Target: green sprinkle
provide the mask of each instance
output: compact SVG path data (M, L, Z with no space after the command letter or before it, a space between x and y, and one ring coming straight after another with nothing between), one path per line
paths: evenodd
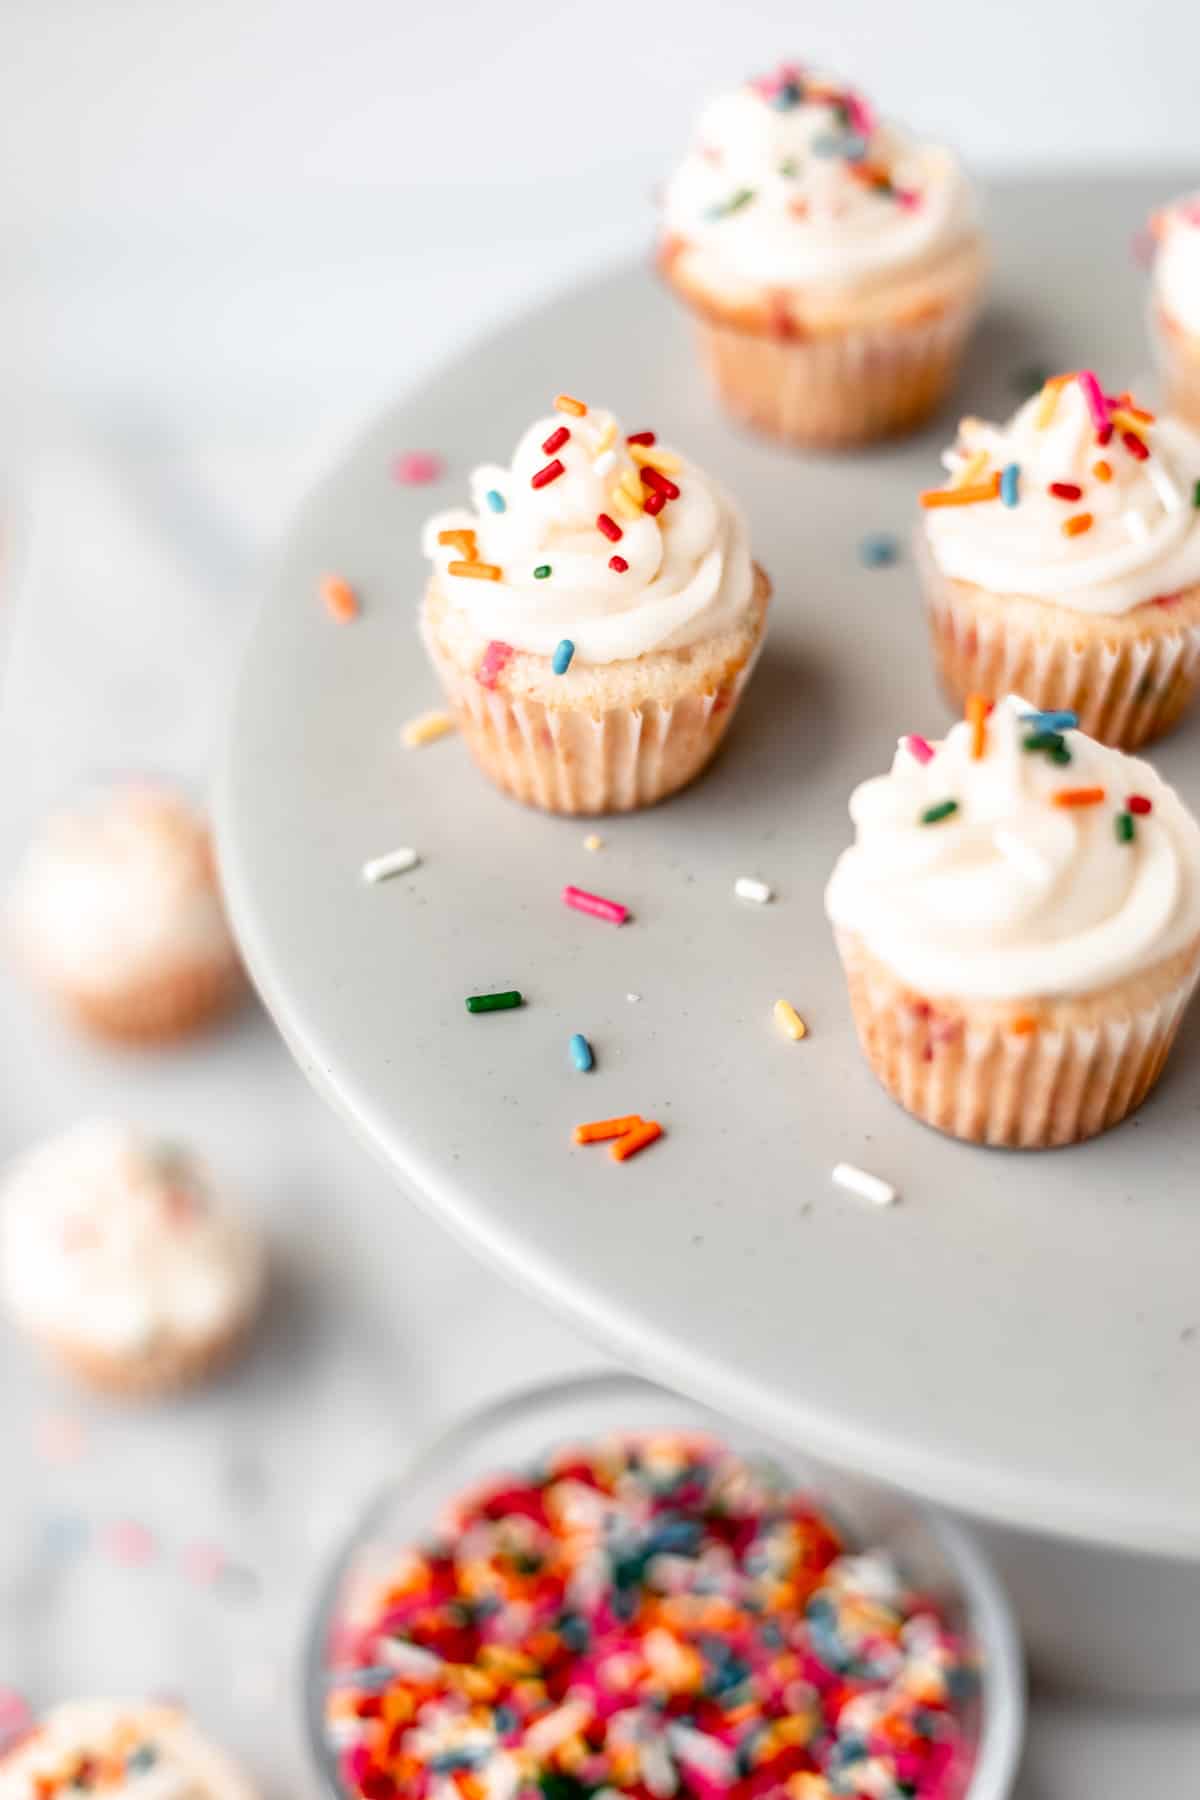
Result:
M1063 745L1051 749L1048 753L1049 759L1058 766L1067 766L1072 760L1072 755L1067 746Z
M929 825L939 823L955 814L959 809L959 803L953 799L948 799L926 809L920 816L920 824Z
M1022 747L1027 752L1059 750L1065 746L1065 739L1061 733L1051 730L1040 730L1029 735L1023 741Z
M466 998L466 1006L469 1013L475 1014L514 1009L523 1005L523 997L520 991L511 990L496 993L471 995Z
M1200 508L1200 480L1196 480L1193 489L1192 503L1194 508Z
M1117 840L1122 843L1131 843L1135 837L1135 819L1129 812L1118 812L1114 818L1114 827Z
M543 564L534 568L533 575L535 579L545 579L551 576L552 570L551 565Z
M786 179L795 179L799 173L799 168L795 159L788 159L779 165L779 174Z
M755 189L743 188L738 190L727 200L708 209L706 216L711 220L719 220L738 212L753 201L755 197Z

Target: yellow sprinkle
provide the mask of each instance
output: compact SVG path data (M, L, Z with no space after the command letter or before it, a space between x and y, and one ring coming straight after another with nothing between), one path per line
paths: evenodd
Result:
M1122 408L1114 408L1111 415L1113 424L1119 429L1132 432L1138 438L1144 442L1146 433L1146 422L1137 418L1133 414Z
M630 500L641 511L643 504L643 487L630 469L623 469L618 479L618 485Z
M592 853L603 849L604 840L599 835L592 833L587 836L584 840L584 848Z
M793 1041L799 1041L807 1035L807 1025L786 999L778 999L774 1005L773 1014L780 1029Z
M587 405L574 397L564 393L560 393L555 398L554 403L555 409L561 412L578 417L585 416L588 410Z
M437 740L455 729L455 720L445 712L433 710L414 718L403 727L403 742L407 748L421 747Z
M592 451L593 456L599 456L611 447L616 437L616 422L611 416L595 441Z
M680 459L672 453L657 446L647 446L631 444L626 447L631 458L638 466L649 466L664 474L673 474L679 472L682 466Z
M1062 388L1074 376L1064 375L1050 378L1044 386L1035 419L1035 425L1039 430L1048 427L1055 414Z
M950 487L955 488L971 485L986 471L989 461L989 456L987 450L978 450L968 457L951 478Z
M610 491L609 499L613 510L628 521L636 520L641 514L642 510L641 506L637 505L623 489L617 487Z

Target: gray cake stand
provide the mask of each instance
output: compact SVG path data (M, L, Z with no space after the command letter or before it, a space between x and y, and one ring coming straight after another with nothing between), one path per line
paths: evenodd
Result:
M1046 1154L989 1153L939 1138L891 1105L860 1061L821 902L827 872L848 835L846 799L853 782L885 766L900 731L940 732L949 717L933 681L911 560L869 571L856 552L866 533L909 534L916 490L932 481L958 411L1008 412L1017 368L1095 365L1123 382L1145 370L1143 277L1130 261L1130 238L1151 205L1185 183L1176 171L1152 179L1005 185L990 200L998 266L991 309L954 406L920 438L845 459L792 456L739 435L719 415L692 365L683 322L644 266L586 283L479 344L379 421L307 504L288 541L250 647L232 715L219 802L220 845L234 918L256 981L304 1070L416 1198L517 1281L552 1301L634 1365L824 1456L996 1520L1176 1558L1200 1555L1200 1222L1196 1170L1200 1012L1187 1027L1163 1084L1135 1119L1092 1145ZM505 799L479 777L456 739L408 753L400 725L439 700L414 632L423 516L462 497L474 462L507 457L520 431L561 387L614 407L630 429L651 426L717 473L742 500L777 593L768 647L723 757L695 788L650 814L602 822L603 851L584 850L589 823L538 816ZM633 1111L663 1120L667 1136L627 1166L570 1142L574 1122ZM830 1186L830 1168L845 1159L882 1174L900 1189L902 1204L882 1212ZM1200 719L1155 752L1164 773L1200 805ZM564 908L558 894L568 881L626 902L634 917L620 930ZM439 449L449 470L434 488L397 487L389 467L407 447ZM358 623L335 625L316 596L327 570L345 573L365 600ZM421 851L418 871L375 888L360 879L362 861L403 843ZM404 1216L365 1216L344 1196L348 1225L375 1236L383 1259L404 1257ZM527 995L523 1011L471 1018L464 996L514 986ZM795 1003L811 1029L800 1045L778 1035L770 1011L779 995ZM741 874L763 876L778 894L766 908L734 900ZM596 1071L575 1073L566 1046L577 1030L595 1045Z

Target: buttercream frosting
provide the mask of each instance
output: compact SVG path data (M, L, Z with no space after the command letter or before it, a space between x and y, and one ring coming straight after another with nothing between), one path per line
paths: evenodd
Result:
M902 738L889 774L861 783L850 799L857 839L837 863L825 897L834 925L856 934L900 979L926 995L987 999L1027 999L1094 992L1146 969L1187 946L1200 932L1200 826L1151 766L1070 729L1057 734L1019 698L1011 695L994 708L984 724L983 755L974 756L974 725L960 722L939 745ZM1055 801L1065 791L1076 803Z
M233 962L236 954L219 893L207 825L181 794L159 784L129 782L95 789L74 804L52 814L28 850L11 895L10 916L18 940L47 980L90 991L113 991L142 976L199 963Z
M1154 599L1165 599L1200 581L1200 515L1193 498L1200 471L1200 437L1177 419L1155 418L1126 396L1103 395L1090 372L1053 379L1004 425L964 419L956 445L942 458L951 476L949 487L981 495L969 504L944 504L946 490L926 492L924 522L929 549L942 573L1001 594L1045 599L1082 613L1119 615ZM1108 416L1109 430L1097 423L1096 405Z
M131 1705L102 1700L68 1702L49 1710L29 1736L0 1760L0 1800L70 1799L84 1792L116 1800L255 1800L256 1790L223 1753L205 1739L178 1708L159 1704Z
M86 1122L28 1152L11 1170L0 1194L0 1282L11 1309L31 1330L116 1355L135 1355L163 1342L200 1343L240 1323L256 1305L263 1272L261 1245L248 1226L215 1203L205 1173L193 1157L174 1146L161 1145L122 1123Z
M712 101L700 117L693 146L665 188L662 219L666 233L710 253L712 269L764 287L854 288L879 282L938 259L974 234L977 206L957 161L944 149L919 143L899 128L880 122L861 95L814 71L787 64L773 76L751 82Z
M1152 227L1156 241L1153 274L1158 303L1169 319L1189 333L1200 336L1200 192L1180 200L1156 213Z
M737 509L711 478L666 445L631 444L611 413L590 408L582 415L559 412L539 420L524 432L510 466L483 465L470 476L472 507L437 514L424 528L423 548L434 564L438 584L452 606L466 616L481 640L548 657L567 639L580 663L606 664L688 644L740 624L752 597L754 578L746 529ZM454 572L470 561L496 573L494 579ZM661 505L644 473L658 480Z

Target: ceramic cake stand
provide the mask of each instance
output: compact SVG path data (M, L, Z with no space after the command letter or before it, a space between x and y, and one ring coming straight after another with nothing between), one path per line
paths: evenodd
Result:
M730 429L694 371L682 318L641 265L579 287L474 348L374 426L306 506L287 544L250 647L231 721L219 809L223 861L235 923L264 998L307 1073L415 1197L510 1276L563 1309L630 1363L831 1459L995 1520L1179 1559L1200 1555L1200 1203L1200 1014L1192 1015L1161 1087L1133 1121L1085 1147L1038 1154L991 1153L940 1138L888 1101L860 1060L821 900L827 873L849 834L845 800L855 781L886 766L901 731L937 734L950 722L932 675L912 562L867 570L857 556L864 535L891 531L906 545L917 489L935 481L958 407L913 441L842 458L788 455ZM695 788L649 814L599 822L602 851L583 848L591 822L544 817L505 799L477 774L457 739L407 752L400 726L439 699L415 633L422 518L463 498L475 462L508 458L519 434L561 388L613 407L629 429L652 427L714 473L741 499L776 592L767 649L722 759ZM1152 180L1012 184L991 196L997 272L991 309L959 393L974 412L1006 415L1021 395L1017 371L1094 365L1123 383L1147 368L1142 276L1129 242L1151 205L1185 183L1167 171ZM570 1142L575 1122L629 1112L662 1120L666 1137L626 1166ZM843 1159L880 1173L901 1190L901 1204L884 1212L831 1187L830 1168ZM1164 774L1200 802L1200 718L1153 753ZM568 881L625 902L634 916L620 929L565 909L558 896ZM412 446L439 450L448 472L434 487L397 486L393 459ZM317 599L321 575L347 576L364 598L359 621L339 626ZM379 887L362 882L362 862L401 844L420 850L420 868ZM405 1254L401 1214L353 1219L389 1258ZM469 1017L466 994L521 988L522 1011ZM799 1045L778 1035L770 1009L786 995L811 1027ZM762 876L778 896L763 908L734 899L737 876ZM574 1072L566 1048L577 1030L595 1045L595 1072Z

